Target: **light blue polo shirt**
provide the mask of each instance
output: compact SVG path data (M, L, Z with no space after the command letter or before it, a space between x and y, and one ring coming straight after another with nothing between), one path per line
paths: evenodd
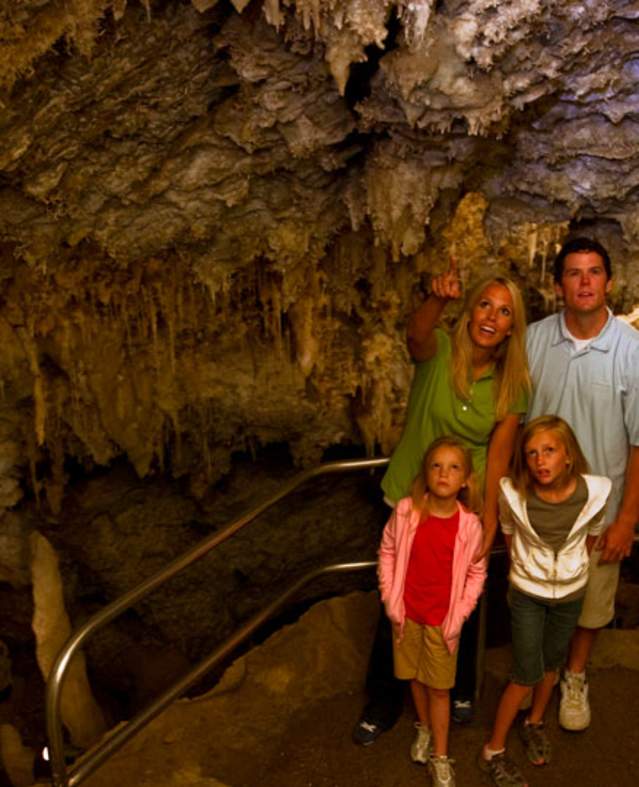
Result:
M527 332L527 352L533 387L533 393L527 420L546 414L559 415L571 425L593 473L609 477L613 483L606 514L607 524L615 520L622 497L629 447L639 445L639 331L611 314L602 330L584 350L576 351L562 312L548 317L529 326Z

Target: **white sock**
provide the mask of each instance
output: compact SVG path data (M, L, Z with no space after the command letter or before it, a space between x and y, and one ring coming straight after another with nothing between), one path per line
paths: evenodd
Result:
M585 671L581 672L573 672L567 669L564 673L566 677L569 676L582 679L585 683L586 677L586 673Z
M488 746L484 746L483 749L482 754L485 760L490 761L494 756L505 753L505 748L498 750L491 750Z

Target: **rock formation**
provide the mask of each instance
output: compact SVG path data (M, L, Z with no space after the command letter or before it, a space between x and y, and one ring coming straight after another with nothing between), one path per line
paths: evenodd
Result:
M126 455L141 476L160 471L190 475L195 492L228 471L230 452L275 440L287 442L297 462L315 462L327 446L352 441L389 451L396 437L410 372L402 346L401 326L423 274L440 269L453 248L469 277L476 266L508 267L526 285L537 312L551 303L547 261L572 222L588 223L614 250L620 284L615 301L621 310L634 306L639 288L632 273L639 237L636 215L637 139L634 104L638 4L624 0L555 3L538 0L374 0L234 1L22 0L0 10L2 113L0 123L0 234L3 276L1 313L3 401L0 502L11 507L21 496L19 481L58 510L65 483L65 459L71 457L89 467Z

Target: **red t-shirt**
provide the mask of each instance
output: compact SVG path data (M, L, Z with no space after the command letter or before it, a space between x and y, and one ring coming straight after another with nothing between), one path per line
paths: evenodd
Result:
M441 625L449 608L452 583L452 570L454 546L459 526L459 510L450 518L442 518L430 515L423 517L418 526L411 549L404 588L404 600L406 616L419 624L435 626Z

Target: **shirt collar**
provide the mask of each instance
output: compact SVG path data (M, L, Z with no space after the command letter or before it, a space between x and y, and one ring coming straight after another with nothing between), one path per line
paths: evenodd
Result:
M495 376L495 365L493 362L476 380L470 382L476 383L482 380L492 380Z
M614 317L610 309L607 306L607 318L606 322L597 336L593 337L590 344L590 348L605 352L610 351L613 341L613 333ZM558 316L555 334L552 344L557 345L564 341L568 341L572 343L573 339L566 326L565 319L565 312L563 309Z

